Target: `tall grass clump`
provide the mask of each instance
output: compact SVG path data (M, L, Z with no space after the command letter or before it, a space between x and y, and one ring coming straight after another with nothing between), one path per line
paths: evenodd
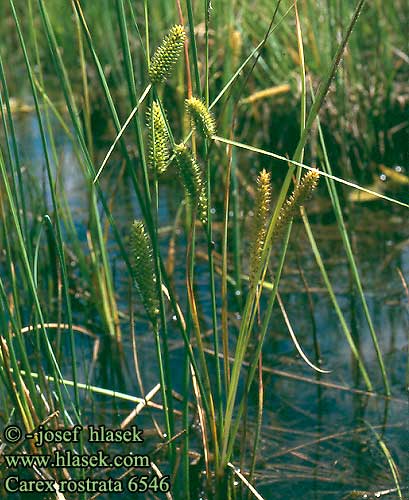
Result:
M407 203L345 179L345 171L332 171L322 122L329 131L335 122L326 116L338 98L327 94L334 84L346 92L345 75L352 73L354 56L362 58L356 41L364 36L357 18L365 16L364 0L345 2L342 26L322 26L325 51L320 53L314 4L278 1L273 12L268 1L259 0L257 10L247 2L203 2L134 2L122 0L97 4L72 0L66 20L61 19L53 2L28 0L27 9L12 0L3 3L13 31L13 40L0 46L0 100L3 130L0 151L0 382L5 403L1 421L18 423L31 433L41 424L55 429L83 425L92 417L102 419L107 415L91 415L88 405L102 395L111 399L116 419L128 412L118 425L124 427L139 418L154 428L150 477L170 476L173 498L246 498L245 488L257 499L258 446L263 422L263 354L277 303L284 309L278 290L289 256L294 222L302 222L319 273L364 387L355 389L372 395L377 377L387 398L392 394L379 335L375 329L346 224L340 186L368 192L382 200L409 208ZM318 192L329 199L349 267L352 286L357 290L377 364L370 372L335 291L308 217L309 201ZM8 83L14 76L8 53L24 63L24 83L39 133L42 165L32 183L23 144L19 142ZM79 215L66 185L64 154L58 147L60 134L70 145L70 159L86 196ZM271 110L255 124L260 100L288 93L290 76L300 83L291 106L284 100L286 119L274 117ZM94 379L100 339L109 346L108 389ZM83 479L95 471L50 469L29 471L35 477ZM96 340L89 366L83 367L80 334ZM396 465L379 435L375 433L400 490ZM169 192L177 215L164 223L165 194ZM296 350L323 379L329 372L309 362L289 327ZM154 359L146 357L138 332L145 329ZM67 447L76 455L92 452L82 440ZM278 121L283 120L283 131L293 130L290 143L283 142ZM250 10L271 22L250 23ZM155 390L145 391L145 380L155 379ZM76 66L73 71L69 44L75 46ZM20 442L22 452L31 453L30 443ZM265 124L277 134L265 139ZM243 176L245 157L253 168ZM254 392L257 396L256 418L252 409ZM282 149L272 152L275 136ZM307 67L313 84L307 91ZM51 445L35 452L53 453ZM110 378L116 365L120 376ZM150 400L158 392L158 403Z

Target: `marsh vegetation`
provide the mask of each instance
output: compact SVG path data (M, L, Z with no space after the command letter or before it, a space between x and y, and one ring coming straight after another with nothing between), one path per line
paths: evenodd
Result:
M222 499L302 499L405 498L408 494L408 322L409 300L408 166L409 56L407 49L408 8L404 0L390 2L355 0L160 1L104 0L1 0L0 39L0 408L0 490L5 498L123 498L140 494L149 498ZM80 433L65 443L42 440L39 446L23 436L40 428L54 436L92 425L119 431L95 441ZM82 465L12 467L3 457L64 454L83 457ZM24 480L61 485L52 493L25 491L6 479L17 474ZM129 457L115 468L103 460L100 466L88 467L89 458L99 453ZM23 429L19 440L7 439L4 429L11 425ZM104 491L108 478L124 490ZM86 485L71 491L66 483Z

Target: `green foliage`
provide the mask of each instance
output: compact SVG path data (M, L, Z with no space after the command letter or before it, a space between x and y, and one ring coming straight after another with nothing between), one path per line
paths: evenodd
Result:
M11 0L1 3L0 89L3 138L0 150L0 337L0 383L7 397L3 420L18 419L29 432L50 416L50 408L60 411L52 416L59 427L82 421L81 406L88 396L79 394L88 386L77 369L79 355L74 331L77 301L88 306L96 325L123 351L121 328L129 318L129 331L134 329L133 314L118 300L117 286L127 278L135 285L154 333L156 362L155 380L160 382L162 417L156 417L165 434L158 444L166 450L166 459L158 456L161 468L172 474L182 496L190 499L191 451L200 441L207 471L207 497L230 498L232 461L241 461L244 470L256 467L257 438L249 461L247 436L238 439L242 424L252 419L251 398L287 255L293 221L316 188L320 177L325 177L354 282L359 293L388 394L387 376L342 214L336 183L352 184L332 174L320 125L318 146L313 131L319 112L330 138L348 159L353 158L343 138L352 135L368 152L378 146L378 136L394 143L387 131L389 102L402 102L399 86L405 82L399 25L403 3L371 2L363 10L363 1L298 2L301 38L296 36L294 2L279 2L278 13L266 35L272 2L259 0L256 8L249 2L198 2L181 2L189 22L189 49L182 72L176 71L187 37L184 26L174 25L149 60L150 43L179 18L175 3L122 0L96 2L28 0L28 8ZM33 121L39 130L46 188L32 176L29 153L16 135L16 114L11 96L26 85L34 108ZM372 384L332 286L304 210L301 212L311 247L336 314L368 391ZM64 152L59 149L59 132L66 135L87 204L80 231L64 175ZM162 228L161 215L164 176L160 176L174 160L180 182L170 186L184 192L190 211L181 203L174 221ZM283 181L277 174L273 199L271 174L262 169L256 183L244 166L250 153L257 168L259 153L270 157L273 166L288 169ZM183 381L178 370L172 370L173 355L168 343L168 329L182 341ZM197 256L206 257L208 274L204 295L196 274ZM320 82L316 100L297 81L307 70L313 85ZM247 208L254 210L253 228L248 233L239 233ZM300 169L320 160L321 153L326 161L322 171L302 174ZM187 257L178 272L186 286L177 285L174 255ZM369 109L377 125L380 112L385 123L366 134ZM207 298L209 284L211 329L200 308ZM262 387L260 383L257 431L259 435L262 418ZM99 151L96 126L103 124L103 151ZM221 323L224 359L219 362L219 332ZM64 351L61 332L69 332L69 349ZM200 440L191 431L199 414ZM377 59L368 55L377 52L386 71L379 71ZM274 243L281 250L277 259L270 259ZM106 143L112 144L99 171ZM302 111L298 119L295 105L301 97ZM127 248L121 228L125 227L130 240ZM180 232L186 245L180 250L177 240ZM168 252L164 252L165 235L170 234ZM221 269L216 259L221 238ZM23 71L15 71L18 59L24 62ZM71 383L74 388L74 398L65 386ZM184 388L174 403L175 389ZM268 272L274 277L272 283L265 283ZM10 93L7 77L15 80ZM352 31L361 12L362 23ZM242 258L249 243L249 259ZM59 471L49 470L50 476L57 478ZM384 196L384 201L406 204ZM56 328L55 342L49 332ZM28 342L21 332L31 333ZM174 136L184 138L176 145Z

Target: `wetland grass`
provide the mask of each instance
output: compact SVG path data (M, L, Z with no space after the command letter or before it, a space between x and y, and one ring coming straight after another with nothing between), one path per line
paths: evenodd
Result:
M364 286L346 217L342 187L370 193L387 206L408 210L408 199L374 192L350 175L352 153L345 144L352 131L346 126L332 136L346 165L333 172L327 136L339 117L330 114L346 97L360 100L365 78L354 67L355 59L363 65L362 38L377 36L369 21L373 16L382 26L383 43L389 43L401 21L392 8L359 0L344 2L337 18L333 11L339 3L328 0L323 24L312 1L296 2L258 0L259 9L252 13L248 2L203 2L133 2L125 0L104 0L99 8L77 0L64 4L64 17L50 2L28 0L25 6L12 0L1 2L11 23L0 28L14 37L0 46L0 100L2 119L2 142L0 148L0 347L1 425L18 424L29 434L42 425L54 430L97 423L122 428L141 421L147 432L146 449L153 463L147 471L151 498L159 491L168 498L282 498L259 490L266 409L264 377L270 368L279 376L361 397L392 401L391 378ZM289 311L279 293L295 227L301 222L326 296L357 374L354 388L332 382L328 371L309 362L291 327ZM342 304L308 215L309 203L316 193L328 199L340 238L352 288L358 298L376 361L370 367ZM38 130L42 165L30 183L28 153L19 138L18 120L10 105L16 77L9 61L20 59L28 89L24 97L34 104L33 122ZM296 349L316 378L310 378L266 366L277 300ZM263 131L272 115L258 116L266 101L293 89L288 80L295 80L298 130L293 132L294 113L285 97L274 104L289 111L282 126L291 137L284 142L278 129L280 151L266 145ZM28 476L58 482L113 474L122 479L139 472L137 468L98 471L47 467L27 470ZM365 431L374 438L386 461L382 475L402 500L404 487L398 461L379 427L368 423ZM57 448L84 455L96 452L83 437L64 448L49 443L37 450L30 440L0 444L0 454L53 454ZM378 112L402 83L402 64L395 65L384 55L391 74L374 69L379 95ZM70 156L85 199L78 215L67 187L61 135L70 147ZM166 192L176 208L168 227L163 224ZM97 107L104 118L105 137L97 137L94 128ZM81 334L97 341L85 362ZM110 351L97 372L100 341L107 342ZM139 336L144 328L154 356L149 358ZM106 446L110 453L134 453L132 446ZM98 498L98 492L77 491L75 498ZM1 489L10 472L2 461L0 471ZM113 415L101 413L105 400L113 406ZM62 490L46 498L74 498ZM165 484L169 475L170 491L157 489L157 484ZM251 224L243 214L253 212ZM257 168L242 167L249 161ZM146 390L146 380L155 382ZM359 109L367 111L366 100Z

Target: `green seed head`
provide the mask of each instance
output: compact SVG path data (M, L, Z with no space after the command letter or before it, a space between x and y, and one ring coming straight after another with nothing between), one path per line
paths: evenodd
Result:
M185 100L186 109L191 118L195 128L199 130L206 138L210 139L216 132L215 121L212 115L209 110L203 102L199 99L195 97L190 98Z
M274 240L281 236L284 230L288 225L293 217L296 215L298 210L311 196L318 184L319 178L319 173L315 171L308 171L303 177L292 193L285 202L282 207L279 214L274 232Z
M144 224L141 220L133 222L131 229L130 240L131 265L135 284L149 318L155 324L159 313L159 302L157 292L155 270L154 272L153 253L150 238L146 232Z
M157 172L158 175L163 174L166 170L169 158L169 138L165 120L158 102L154 101L151 108L148 108L147 113L147 124L149 132L148 137L148 162L150 167Z
M260 173L257 179L257 188L255 206L255 210L253 222L253 228L251 233L253 242L251 246L250 257L250 271L249 275L251 281L255 275L260 262L263 249L265 243L267 222L270 214L271 196L271 175L264 168Z
M175 25L170 30L163 40L161 45L157 48L151 60L149 71L149 77L152 84L158 84L163 82L168 78L182 51L186 35L184 28L180 25Z
M198 209L198 215L203 224L207 224L207 207L208 203L206 189L206 184L201 170L197 162L188 149L185 144L182 143L175 146L175 155L178 172L182 183L185 189L185 192L191 206L192 210Z

